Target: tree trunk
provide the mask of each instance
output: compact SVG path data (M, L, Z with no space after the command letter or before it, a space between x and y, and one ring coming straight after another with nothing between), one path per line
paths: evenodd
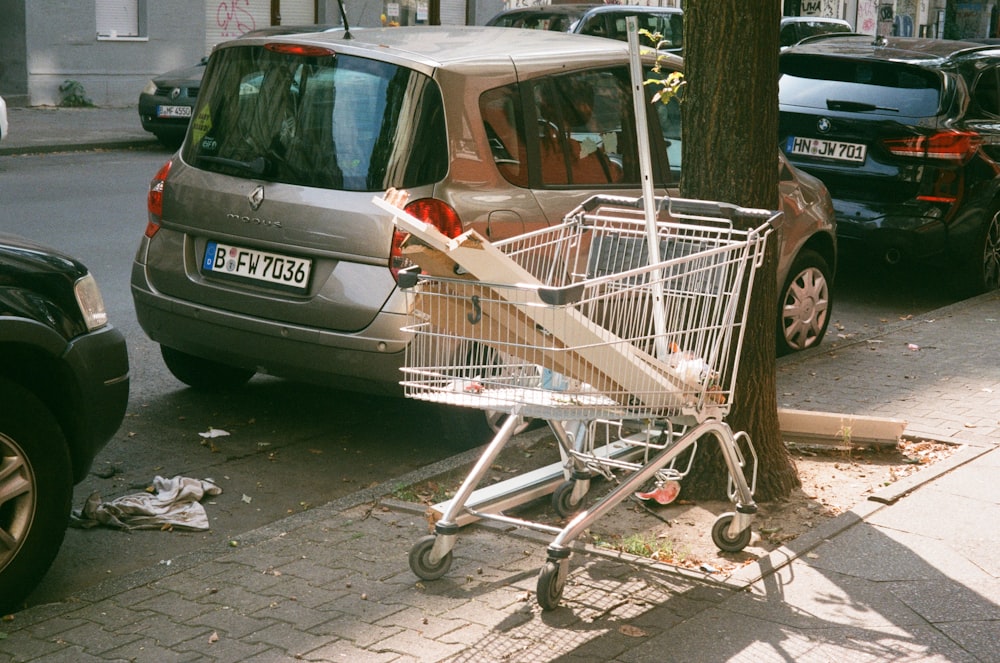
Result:
M778 113L777 95L780 7L778 2L748 2L744 0L685 0L685 71L682 197L720 200L747 207L777 209L779 204L777 159ZM765 259L754 282L732 410L726 420L734 430L749 433L758 456L756 498L762 502L786 497L800 482L778 431L775 358L777 303L776 269L778 233L772 233L768 241ZM727 471L716 443L708 439L700 444L696 461L684 483L684 495L689 498L717 499L726 497Z

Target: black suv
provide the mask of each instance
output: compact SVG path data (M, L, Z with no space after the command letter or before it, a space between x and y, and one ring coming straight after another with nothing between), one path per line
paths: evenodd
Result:
M68 256L21 238L0 232L0 450L0 615L17 607L47 571L60 548L69 519L74 485L85 477L95 456L119 428L126 408L129 386L129 364L123 335L109 323L97 283L84 265Z
M795 166L821 179L830 191L836 212L838 238L846 256L861 248L887 263L947 264L958 286L971 293L1000 287L1000 168L995 159L1000 156L1000 47L958 41L852 35L825 35L793 46L780 55L780 145Z

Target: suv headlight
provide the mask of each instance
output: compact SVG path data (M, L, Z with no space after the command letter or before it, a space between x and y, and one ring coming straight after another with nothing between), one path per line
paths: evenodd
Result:
M109 322L103 299L96 281L91 274L87 274L76 281L74 285L74 294L88 330L93 331L104 326Z
M154 95L157 89L157 86L153 80L149 80L144 87L141 92L143 94L150 95Z

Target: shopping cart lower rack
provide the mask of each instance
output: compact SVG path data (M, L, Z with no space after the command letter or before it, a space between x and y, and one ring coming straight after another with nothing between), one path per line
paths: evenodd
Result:
M649 480L677 480L689 469L699 439L707 435L718 441L729 472L734 512L721 515L711 530L714 542L723 550L741 551L750 541L756 461L750 439L734 433L724 421L732 401L753 277L762 259L765 241L781 213L700 200L657 198L653 220L640 199L596 196L577 208L558 225L493 244L472 231L452 240L382 200L375 201L394 214L396 225L412 234L403 251L417 265L399 280L410 296L412 342L408 345L402 383L409 398L510 413L461 486L431 533L414 544L409 557L412 571L423 580L438 579L449 570L462 515L495 520L555 534L538 582L538 601L544 609L554 609L562 596L573 540ZM565 457L567 481L552 495L556 510L567 516L580 507L593 475L625 475L613 490L579 513L563 528L469 508L468 500L510 438L519 416L547 420ZM612 431L624 453L597 453L597 431ZM690 451L686 467L675 467L683 452Z

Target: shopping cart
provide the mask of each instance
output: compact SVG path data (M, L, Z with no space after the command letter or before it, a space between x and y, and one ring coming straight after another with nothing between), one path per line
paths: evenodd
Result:
M573 540L643 484L680 479L691 466L699 438L716 437L729 472L734 511L721 515L712 527L712 539L722 550L741 551L751 538L757 460L748 436L734 433L723 420L731 406L754 273L762 260L766 237L777 224L781 212L742 208L718 202L656 197L655 234L642 199L595 196L569 214L561 224L492 244L473 232L451 240L383 201L379 201L412 236L403 252L418 265L402 273L400 283L410 296L412 342L408 345L402 383L408 398L510 413L463 482L431 533L414 544L408 559L413 572L425 581L442 577L450 568L461 516L493 520L555 534L538 580L538 601L543 609L554 609L562 596ZM547 420L566 460L566 480L552 495L557 512L568 516L581 506L593 476L623 477L613 489L562 527L469 508L468 500L510 438L520 416ZM597 453L596 441L611 436L624 445L627 453ZM687 450L687 464L675 466Z

